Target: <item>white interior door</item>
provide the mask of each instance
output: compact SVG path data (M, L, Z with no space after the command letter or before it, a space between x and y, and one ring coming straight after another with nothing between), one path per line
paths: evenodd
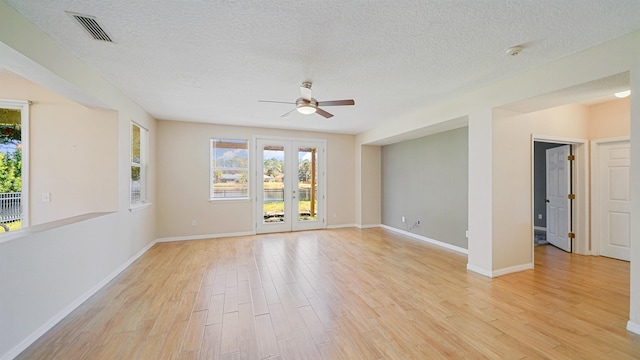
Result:
M325 227L325 172L324 168L325 156L325 149L324 142L318 141L308 141L269 139L257 139L256 143L257 165L257 212L257 233L283 232L303 230L320 229Z
M565 145L546 150L546 183L547 239L549 243L567 252L571 252L571 240L568 235L570 231L571 218L570 201L568 197L570 189L570 169L568 157L570 153L570 145Z
M629 141L599 144L598 152L598 178L595 179L599 198L596 214L598 218L598 229L596 234L599 238L600 250L601 255L627 261L630 259L630 147Z

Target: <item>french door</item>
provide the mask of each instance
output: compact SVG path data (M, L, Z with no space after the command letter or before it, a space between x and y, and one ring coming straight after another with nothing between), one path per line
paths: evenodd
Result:
M256 143L257 188L256 233L281 232L320 229L325 227L325 143L321 141L312 141L269 139L257 138Z

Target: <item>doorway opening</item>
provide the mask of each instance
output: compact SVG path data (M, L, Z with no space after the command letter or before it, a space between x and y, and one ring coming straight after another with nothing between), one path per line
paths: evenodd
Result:
M568 252L587 254L590 250L588 223L588 165L587 140L564 138L539 135L532 135L532 247L550 244Z
M534 151L534 246L540 246L550 244L568 252L572 252L572 243L570 239L573 229L572 213L573 203L572 196L573 192L572 171L572 145L560 143L534 142Z

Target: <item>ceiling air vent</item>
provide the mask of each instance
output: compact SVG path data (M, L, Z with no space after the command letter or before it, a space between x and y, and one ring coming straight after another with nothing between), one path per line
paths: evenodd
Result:
M95 17L70 12L66 12L71 16L81 25L84 30L88 32L91 37L96 40L104 41L109 42L114 42L108 34L96 19Z

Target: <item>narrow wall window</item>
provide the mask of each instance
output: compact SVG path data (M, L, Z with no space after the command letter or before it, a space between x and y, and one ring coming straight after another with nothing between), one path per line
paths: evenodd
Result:
M0 232L14 231L28 226L28 193L23 189L28 189L28 147L29 101L0 100Z
M148 130L135 123L131 122L131 167L130 190L130 204L133 207L147 203L146 185L147 149Z
M248 140L222 139L215 138L210 141L211 146L210 151L210 200L235 199L249 199L249 161Z

